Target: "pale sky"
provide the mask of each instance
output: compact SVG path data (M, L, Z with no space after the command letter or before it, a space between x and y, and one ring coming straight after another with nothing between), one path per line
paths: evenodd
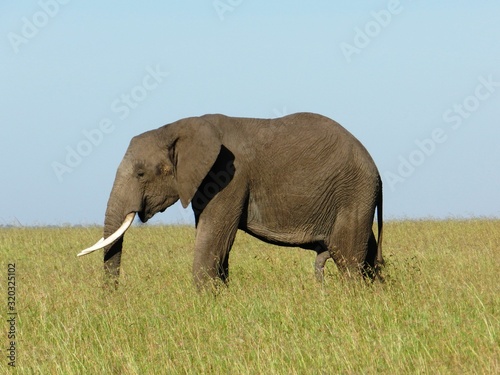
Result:
M304 111L321 113L341 123L365 145L373 157L384 180L384 212L386 219L411 218L500 217L500 73L500 1L319 1L210 0L133 2L129 1L86 2L74 0L4 1L0 6L0 122L2 126L0 153L4 171L0 186L0 225L102 224L107 201L117 167L132 136L185 117L211 113L266 118ZM193 213L177 205L149 221L155 223L193 223Z

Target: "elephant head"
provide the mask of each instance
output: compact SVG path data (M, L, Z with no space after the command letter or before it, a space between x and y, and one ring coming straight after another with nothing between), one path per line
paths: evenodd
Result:
M137 214L142 222L146 222L157 213L164 211L180 199L184 209L188 206L201 183L216 161L221 149L221 136L216 127L201 118L188 118L142 134L133 138L118 168L106 209L103 238L91 247L80 252L78 256L85 255L104 247L104 266L106 275L112 277L116 287L119 273L123 236Z

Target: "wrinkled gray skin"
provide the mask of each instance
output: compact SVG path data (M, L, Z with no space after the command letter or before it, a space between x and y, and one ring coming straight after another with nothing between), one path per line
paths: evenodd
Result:
M179 200L185 208L191 203L195 215L196 233L193 272L195 284L200 288L218 279L226 282L228 278L228 258L237 230L240 229L266 242L284 246L297 246L317 252L316 273L318 280L322 279L324 263L330 256L345 275L363 275L370 278L377 277L379 265L383 263L381 251L382 216L382 182L374 162L364 147L348 131L332 120L316 114L300 113L277 119L256 119L227 117L222 115L210 115L184 119L137 136L133 138L117 171L105 215L104 238L108 237L119 227L128 213L136 212L144 223L158 212L162 212ZM104 263L106 273L117 285L123 241L123 236L113 244L105 248ZM378 214L378 246L372 228L376 207ZM157 257L162 255L150 253L146 256Z

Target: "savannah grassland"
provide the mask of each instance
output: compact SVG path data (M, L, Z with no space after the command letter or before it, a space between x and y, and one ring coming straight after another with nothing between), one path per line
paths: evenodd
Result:
M386 223L384 230L385 283L367 284L340 279L334 264L329 260L325 284L318 284L313 277L314 253L304 250L273 247L239 232L230 260L230 287L199 295L192 286L191 271L194 228L144 226L131 228L125 238L120 289L110 294L102 289L102 251L79 259L75 254L101 237L101 228L0 228L2 323L2 349L7 348L7 264L15 261L17 289L16 373L25 374L425 374L499 374L500 368L500 220L396 221ZM2 350L0 373L7 373L6 351Z

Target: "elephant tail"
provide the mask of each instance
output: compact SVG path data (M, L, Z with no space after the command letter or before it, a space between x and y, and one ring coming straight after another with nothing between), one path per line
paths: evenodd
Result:
M378 190L376 202L377 216L378 231L377 248L377 252L376 263L378 267L384 265L384 260L382 254L382 248L383 226L383 205L382 180L380 174L378 177L378 184L379 188Z

